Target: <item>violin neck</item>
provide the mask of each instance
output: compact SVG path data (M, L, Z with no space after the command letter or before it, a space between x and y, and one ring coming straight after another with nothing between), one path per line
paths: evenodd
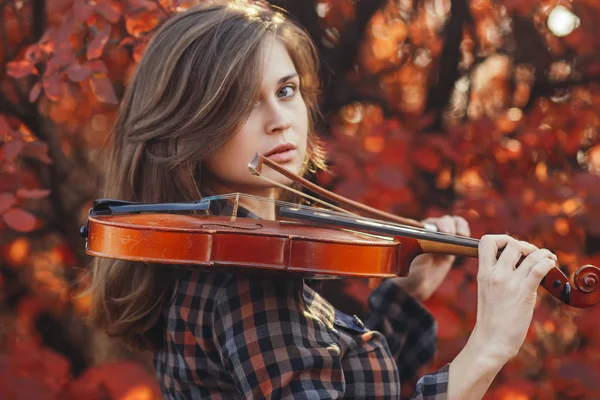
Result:
M439 242L440 241L434 241L423 239L417 239L424 254L425 253L432 253L452 255L461 256L474 257L478 257L478 246L471 243L456 244Z
M477 257L479 240L472 238L438 232L434 232L423 229L406 226L400 224L357 216L326 212L325 210L318 212L302 207L280 207L278 216L290 219L299 220L322 225L339 227L391 238L411 238L417 241L423 253L435 253Z

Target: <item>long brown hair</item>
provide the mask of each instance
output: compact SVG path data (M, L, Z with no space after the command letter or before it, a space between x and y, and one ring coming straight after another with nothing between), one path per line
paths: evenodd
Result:
M151 203L192 201L200 198L201 161L231 138L248 116L260 84L260 46L265 38L274 36L286 46L301 79L300 90L309 111L309 140L307 154L308 165L323 166L322 154L312 128L317 114L316 104L318 91L317 52L308 34L280 11L248 1L210 1L173 15L165 21L152 38L125 92L109 141L103 197ZM163 345L162 311L171 299L176 278L174 270L164 266L110 259L94 259L91 268L92 309L90 319L110 336L120 338L131 347L150 349Z

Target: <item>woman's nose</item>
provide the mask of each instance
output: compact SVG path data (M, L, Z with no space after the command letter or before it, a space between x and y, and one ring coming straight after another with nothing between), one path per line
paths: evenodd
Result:
M291 120L288 114L282 105L275 101L267 106L267 110L268 116L266 120L266 129L267 133L278 133L283 132L290 128L291 124Z

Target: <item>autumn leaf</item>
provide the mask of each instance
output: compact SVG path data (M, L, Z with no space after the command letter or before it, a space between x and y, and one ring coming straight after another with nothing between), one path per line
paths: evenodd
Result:
M96 34L94 38L88 45L86 55L88 60L96 59L100 57L109 38L111 30L111 25L106 23Z
M12 207L16 204L16 197L11 193L7 192L4 192L0 193L0 214L2 214L7 210Z
M54 27L49 27L45 32L41 39L38 42L39 50L43 53L47 54L51 54L54 50L54 39L58 30ZM35 51L33 48L31 51ZM29 59L29 57L26 58Z
M17 190L17 197L27 199L40 199L46 197L50 192L50 190L44 189L27 189L21 188Z
M15 79L19 79L32 74L37 76L38 72L36 67L29 61L25 60L18 61L14 61L7 63L7 74Z
M18 155L23 147L23 142L20 140L14 140L12 141L7 143L2 146L1 150L3 150L3 155L4 159L10 162L12 162Z
M72 11L69 11L63 20L61 25L56 32L53 42L57 47L62 46L69 46L69 37L73 34L74 22Z
M48 146L45 142L37 141L27 142L24 146L21 152L21 155L27 157L34 158L44 163L48 164L53 163L51 159L48 155Z
M38 99L41 92L42 85L38 80L33 86L29 93L29 94L28 98L29 102L34 103Z
M67 75L70 80L74 82L80 82L84 80L89 78L92 72L91 68L86 64L82 65L78 63L69 66L67 70Z
M76 0L73 6L73 10L74 18L76 22L85 22L93 15L94 7L90 5L84 0Z
M53 71L59 73L63 70L64 66L76 63L76 57L74 52L71 46L60 46L53 54L51 60L55 62L58 70Z
M130 4L133 10L137 13L145 11L157 10L158 6L157 4L149 0L130 0Z
M118 104L118 101L114 92L114 90L110 81L104 74L94 74L90 80L90 84L95 96L100 102L108 104Z
M134 16L125 15L126 27L127 31L134 37L139 38L142 34L151 30L157 25L160 20L154 12L145 12L147 13L137 14Z
M118 22L122 14L122 7L120 3L110 0L99 0L95 5L95 11L105 18L109 22L114 24Z
M50 99L54 101L58 101L62 94L62 90L61 81L57 72L48 77L43 79L43 86L46 96Z
M108 74L108 69L104 61L100 59L96 59L98 60L92 60L87 63L87 65L93 73L100 73L106 75Z
M2 217L5 223L11 228L16 231L21 232L28 232L34 229L36 224L36 220L34 216L30 213L22 209L16 208L11 208L5 212Z

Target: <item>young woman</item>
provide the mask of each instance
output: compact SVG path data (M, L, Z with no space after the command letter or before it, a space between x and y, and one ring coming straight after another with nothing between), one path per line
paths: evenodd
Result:
M409 277L386 279L370 296L370 313L361 321L337 311L302 279L243 275L222 271L180 271L168 267L100 258L92 268L93 322L131 345L153 350L157 376L165 399L264 398L330 399L339 398L399 398L401 379L406 379L433 356L436 340L434 319L421 304L441 283L453 260L424 254L414 260ZM206 2L170 18L155 34L126 91L112 135L104 197L150 203L194 201L205 195L238 192L274 199L279 195L275 187L249 174L247 164L258 151L297 174L322 165L322 155L313 131L318 85L316 50L305 32L285 16L263 5L226 2ZM415 398L480 399L501 367L519 351L531 321L538 285L557 259L550 252L503 235L482 237L479 252L477 321L468 343L453 361L434 374L420 378ZM463 218L448 216L428 221L444 232L469 235L469 226ZM240 216L274 219L274 206L244 199ZM286 185L288 180L271 170L265 176ZM518 269L514 268L520 257L526 257Z

